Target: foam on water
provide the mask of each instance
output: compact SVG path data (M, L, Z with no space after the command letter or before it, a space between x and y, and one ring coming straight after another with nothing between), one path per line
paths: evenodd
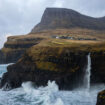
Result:
M59 90L58 91L58 87L53 80L53 82L51 82L49 80L48 84L49 85L45 87L35 88L31 82L23 83L22 86L24 90L27 94L28 95L24 98L29 99L30 99L30 96L32 96L31 99L31 101L36 100L32 103L35 105L41 105L39 104L44 105L64 105L62 101L59 97L58 98L56 94Z
M16 89L9 91L1 91L0 89L0 105L96 105L96 101L97 93L101 90L103 89L104 85L100 85L96 86L98 88L93 87L90 92L86 91L77 90L73 91L60 91L58 90L58 86L54 83L56 82L50 82L49 80L48 84L49 85L45 87L35 88L31 82L23 83L21 88Z
M54 81L52 82L49 81L48 84L48 86L44 87L40 87L38 88L33 85L33 83L29 82L23 83L21 88L14 89L10 91L4 91L0 90L0 105L96 105L97 93L102 90L103 90L105 86L103 85L98 85L90 88L90 91L86 91L82 89L71 91L59 91L58 87ZM1 68L4 66L4 70L5 72L5 67L6 65L0 65L0 69ZM3 73L2 71L1 73Z

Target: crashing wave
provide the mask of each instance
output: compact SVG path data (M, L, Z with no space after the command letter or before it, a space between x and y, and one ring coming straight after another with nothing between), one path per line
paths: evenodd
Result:
M2 89L4 91L8 91L12 89L10 83L6 83Z
M58 87L54 81L52 82L48 81L48 86L44 87L36 88L34 88L33 83L29 82L23 83L22 86L25 92L27 93L26 98L29 99L30 98L32 100L36 100L32 103L36 105L42 104L40 105L64 105L63 100L62 102L61 98L57 97L56 93L59 91Z

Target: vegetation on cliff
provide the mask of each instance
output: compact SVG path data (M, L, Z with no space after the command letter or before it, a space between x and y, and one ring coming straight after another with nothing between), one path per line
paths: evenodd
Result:
M86 43L89 44L90 43L95 43L99 42L100 43L99 41L104 41L105 37L105 32L103 31L99 31L84 29L76 28L74 29L69 29L71 30L65 29L58 29L50 31L39 32L34 34L25 35L15 36L8 37L8 39L6 43L5 43L3 48L0 51L0 63L9 63L13 62L13 63L19 60L26 50L34 45L36 45L41 42L43 45L47 44L45 45L54 46L68 46L68 45L72 47L77 45L79 44L83 49L87 46ZM60 40L54 39L53 36L59 36L72 37L76 39L77 39L77 40L62 40L64 39ZM83 41L78 41L78 39L81 39L81 38L84 39L84 38L91 39L96 39L96 41L86 41L85 43L85 40ZM82 47L83 45L84 47L84 48ZM83 44L84 42L84 46Z
M74 85L79 85L83 82L82 77L83 79L84 69L85 68L87 63L87 59L86 57L89 52L93 53L91 55L92 59L99 60L96 62L100 62L99 59L95 58L96 57L100 54L100 56L104 58L105 54L105 42L103 41L98 40L94 41L86 40L88 41L81 40L59 39L53 38L50 36L44 37L42 34L43 39L41 42L36 45L33 46L27 50L23 56L19 59L17 63L13 65L8 67L8 72L4 74L1 84L2 84L2 87L6 82L10 81L9 82L13 88L16 87L20 86L22 82L27 81L33 81L38 86L42 85L46 85L48 80L55 80L61 89L72 89L76 86ZM94 62L92 62L93 69L94 67L97 72L99 72L94 64ZM96 75L94 78L94 71L92 75L93 81L95 77L96 79ZM101 77L101 75L97 75L97 77ZM13 76L14 75L15 76L11 77L11 72Z

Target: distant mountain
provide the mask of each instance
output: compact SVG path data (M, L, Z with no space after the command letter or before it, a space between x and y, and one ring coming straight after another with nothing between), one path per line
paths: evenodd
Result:
M34 27L31 32L32 33L38 32L46 30L59 29L63 29L67 28L65 29L74 28L84 28L98 30L105 30L105 17L99 18L95 18L83 15L78 12L75 11L70 9L60 8L46 8L46 9L42 17L41 22Z

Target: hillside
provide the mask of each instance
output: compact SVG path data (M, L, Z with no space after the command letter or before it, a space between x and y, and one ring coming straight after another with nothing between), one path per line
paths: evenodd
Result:
M91 54L92 65L91 74L91 83L105 83L105 74L104 70L105 64L105 41L80 40L57 39L48 37L46 39L42 40L39 44L35 45L28 49L18 61L17 63L10 66L8 66L8 72L4 74L2 79L1 86L2 88L5 84L5 83L9 81L9 83L13 89L14 88L21 86L22 82L31 81L33 81L36 85L37 86L46 86L48 81L49 80L54 81L58 84L60 89L64 89L66 90L73 89L78 86L83 82L83 77L85 68L87 64L87 56L90 52Z
M7 41L4 45L4 46L0 51L0 64L2 63L6 63L17 62L22 56L26 50L34 45L36 45L42 41L44 38L44 40L53 38L54 36L59 37L71 37L78 40L79 39L95 39L98 41L105 41L105 17L101 18L94 18L87 16L81 14L75 11L70 9L58 8L47 8L44 13L42 17L41 22L33 28L31 32L27 35L15 36L9 37Z
M75 11L69 9L57 8L47 8L45 11L41 21L38 25L34 27L30 33L26 35L16 36L10 36L2 49L0 51L0 64L9 63L14 63L13 65L9 65L7 68L7 72L3 74L0 84L0 88L7 88L7 91L9 86L10 89L19 87L21 86L23 82L32 81L37 87L42 86L46 86L49 80L51 81L55 81L61 90L72 90L78 87L80 88L83 84L85 82L83 78L86 73L86 69L88 62L88 61L87 57L90 56L91 60L91 68L90 85L94 87L94 84L105 84L105 17L101 18L94 18L83 15ZM104 105L105 101L105 91L104 91L100 93L99 92L98 98L97 105Z
M75 11L70 9L60 8L47 8L44 13L42 17L41 22L34 27L31 32L32 33L43 31L47 30L62 29L80 28L92 29L97 30L105 30L105 17L99 18L95 18L83 15L78 12Z
M39 32L34 34L23 35L19 36L14 36L8 37L8 39L6 43L5 43L3 48L0 51L0 64L6 63L17 62L22 56L26 50L34 45L36 45L43 41L44 45L46 42L47 41L54 40L55 43L60 43L56 41L56 38L52 38L55 36L60 37L71 37L75 39L73 40L69 40L69 42L70 42L74 41L72 42L74 43L80 39L97 39L93 41L96 41L94 42L101 41L105 41L105 31L99 31L84 29L74 28L76 29L58 29L50 31ZM66 42L66 40L61 39L58 41L64 41L65 44ZM85 43L86 40L84 40ZM79 43L81 42L80 40Z

